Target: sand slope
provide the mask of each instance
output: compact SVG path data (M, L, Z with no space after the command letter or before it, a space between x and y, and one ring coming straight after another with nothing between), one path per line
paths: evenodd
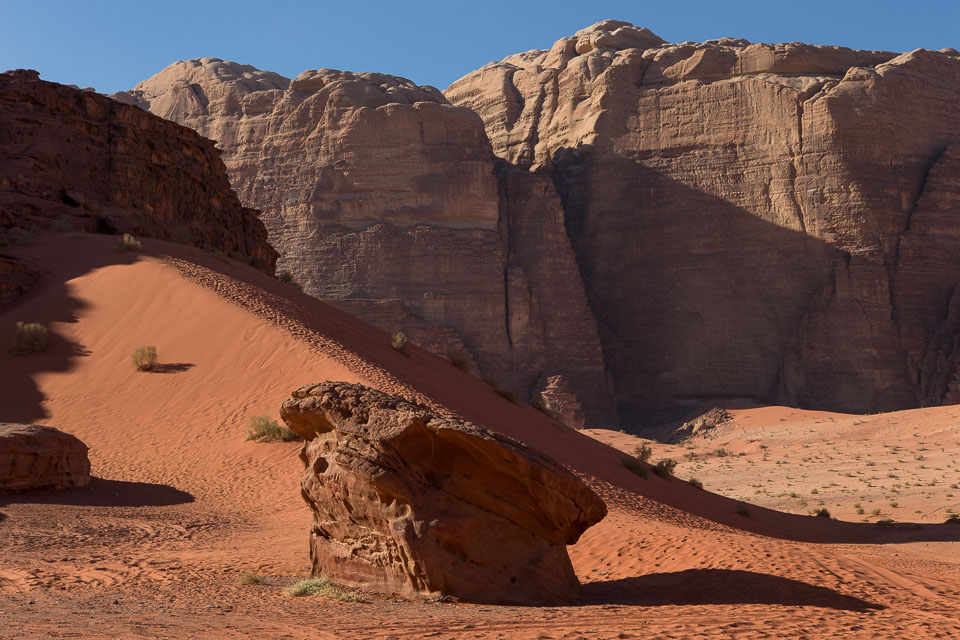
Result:
M650 474L645 480L620 466L621 452L585 435L568 430L531 408L510 404L477 379L415 347L408 359L389 348L389 334L363 324L244 265L171 244L147 240L140 254L116 254L110 237L53 235L19 252L48 270L38 288L0 315L0 336L10 336L16 320L47 322L55 337L48 352L19 359L0 352L0 420L46 423L77 435L90 446L95 481L87 491L0 497L0 637L80 634L85 637L336 637L457 637L794 637L807 632L813 637L947 637L960 635L960 569L937 555L960 538L960 528L949 525L879 529L868 523L838 522L750 507L749 518L736 512L737 501ZM450 411L526 442L567 465L593 485L609 504L612 514L570 550L584 587L583 605L563 608L484 607L396 602L382 597L367 605L284 598L276 587L306 573L308 512L299 498L297 444L257 444L244 441L245 422L252 414L272 415L293 387L325 379L358 381ZM141 344L156 345L163 373L134 372L129 353ZM244 568L262 572L274 586L238 587L235 575ZM896 549L921 543L930 553L901 557Z

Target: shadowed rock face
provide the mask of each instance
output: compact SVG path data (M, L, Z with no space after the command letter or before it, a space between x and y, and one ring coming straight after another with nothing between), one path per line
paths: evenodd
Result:
M85 444L74 436L46 426L0 423L0 493L14 493L37 489L60 489L86 486L90 481L90 465Z
M300 454L306 469L301 485L303 496L315 516L310 542L314 576L324 575L343 584L412 596L452 596L472 602L538 604L569 602L579 594L579 585L565 548L607 514L605 504L582 482L554 462L516 442L461 420L435 415L426 409L361 385L329 382L301 387L282 405L281 416L291 429L306 440Z
M243 208L232 189L215 146L195 132L96 93L40 80L36 71L18 70L0 74L0 239L33 228L43 229L129 232L141 236L170 239L200 247L223 250L272 274L277 254L266 242L266 231L254 210ZM0 267L0 277L14 267Z
M730 39L671 45L625 22L605 21L559 41L550 49L516 54L465 76L444 91L451 103L471 108L482 117L495 152L510 162L552 178L562 199L568 231L598 326L621 417L634 424L650 420L655 411L705 397L738 396L845 411L874 411L956 401L959 308L953 293L960 278L957 239L960 121L960 56L954 50L889 53L795 44L768 45Z
M280 252L278 269L289 271L304 290L388 331L403 330L412 340L440 355L457 352L480 374L492 377L524 398L541 391L550 375L564 374L582 403L591 426L614 425L617 420L596 328L566 231L559 199L550 180L497 162L479 117L468 109L452 106L440 92L390 75L322 70L306 71L293 80L236 63L208 58L175 63L118 98L190 127L217 142L242 202L262 210L272 243Z

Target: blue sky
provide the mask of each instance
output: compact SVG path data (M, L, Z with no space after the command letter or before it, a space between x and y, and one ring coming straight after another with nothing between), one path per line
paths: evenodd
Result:
M918 48L960 48L960 0L790 1L615 1L593 0L538 2L487 0L433 2L363 1L319 2L212 0L149 2L145 0L0 0L0 69L36 68L44 79L94 88L106 93L129 88L176 60L208 56L233 60L293 77L304 70L324 67L400 75L441 89L471 70L515 52L535 48L548 48L555 40L602 19L615 18L647 27L668 41L702 40L725 36L742 37L755 42L805 42L902 51Z

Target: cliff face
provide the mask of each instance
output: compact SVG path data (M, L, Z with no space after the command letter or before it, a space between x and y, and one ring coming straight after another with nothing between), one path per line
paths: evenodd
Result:
M163 239L176 238L179 242L220 250L251 261L258 267L271 273L277 256L266 242L266 231L254 210L242 207L230 184L214 145L193 131L98 94L39 80L37 72L21 70L0 74L0 230L26 231L33 227L48 228L56 219L64 228L112 230Z
M620 411L626 422L643 423L653 411L707 396L739 396L846 411L875 411L957 400L960 311L958 256L960 109L960 55L950 50L897 54L795 44L769 45L729 39L669 45L648 31L608 20L557 42L551 49L514 55L463 77L444 92L453 104L469 107L482 117L495 152L510 162L552 179L562 199L567 227L596 319Z
M456 351L477 370L528 396L545 387L547 376L566 374L594 425L615 425L616 416L604 369L599 340L564 224L563 211L551 181L497 162L479 117L468 109L452 106L439 91L388 75L321 70L305 72L293 80L238 64L207 58L176 63L118 98L190 127L217 142L242 202L262 210L272 244L281 252L277 268L289 271L305 291L389 331L404 330L412 340L440 354Z

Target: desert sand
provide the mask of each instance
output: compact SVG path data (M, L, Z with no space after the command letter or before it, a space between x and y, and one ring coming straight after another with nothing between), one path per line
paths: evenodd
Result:
M48 233L33 246L10 251L42 265L46 272L37 287L0 315L0 336L11 336L16 320L47 323L54 338L48 351L19 359L0 351L0 416L7 421L43 423L76 435L90 447L93 481L87 489L0 496L0 637L167 638L194 637L309 638L581 638L960 637L960 526L941 523L959 472L948 452L960 441L953 406L873 416L847 416L771 407L730 408L734 419L691 447L655 445L654 460L667 455L680 459L675 478L640 477L620 465L624 454L645 441L615 431L577 433L528 406L512 404L479 380L414 346L408 359L390 349L390 334L356 320L248 266L174 244L145 239L142 252L116 254L113 237ZM604 498L611 513L569 550L584 590L581 603L564 607L511 607L411 601L370 594L368 604L284 596L281 587L307 575L309 512L299 496L299 444L245 442L245 423L251 415L277 416L281 402L302 385L329 379L363 383L450 412L510 436L549 455L588 482ZM128 359L133 348L155 344L161 365L157 372L135 372ZM236 577L245 570L258 572L269 584L241 586ZM869 516L875 505L898 522L879 528ZM840 521L805 515L821 500ZM703 491L681 480L693 476L705 483ZM707 455L722 447L734 455Z

